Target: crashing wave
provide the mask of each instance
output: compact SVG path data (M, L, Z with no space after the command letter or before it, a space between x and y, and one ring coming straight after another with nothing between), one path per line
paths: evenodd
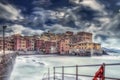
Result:
M32 62L36 63L42 66L46 66L47 64L47 63L39 61L33 59Z

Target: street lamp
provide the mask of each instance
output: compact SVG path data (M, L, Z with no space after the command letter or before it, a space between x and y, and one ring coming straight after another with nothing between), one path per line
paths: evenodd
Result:
M5 28L6 30L7 26L2 26L3 28L3 60L5 56Z

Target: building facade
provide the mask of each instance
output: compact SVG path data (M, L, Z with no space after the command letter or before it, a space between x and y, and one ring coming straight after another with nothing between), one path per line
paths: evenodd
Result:
M14 41L14 50L21 51L26 51L27 49L27 39L26 41L25 37L24 37L19 34L15 34L17 35L13 35Z
M40 51L44 51L44 40L37 39L36 41L35 39L35 50Z
M92 42L92 33L84 32L79 32L73 36L73 43L82 42Z
M9 37L5 37L5 50L8 51L13 51L14 49L14 43L13 38ZM3 49L3 39L4 38L0 37L0 51L4 50Z
M26 43L26 47L27 51L34 51L35 49L35 40L33 36L25 36Z
M68 38L64 38L66 39L61 39L58 43L59 47L58 45L59 53L62 54L69 54L70 46L69 47L70 41L70 39Z
M57 51L56 42L46 41L45 40L44 47L44 52L48 54L51 53L56 53Z
M5 40L5 49L7 50L24 51L32 51L36 50L37 51L41 51L45 53L54 53L67 54L78 53L76 54L80 53L79 54L83 53L85 54L86 52L93 53L91 52L96 53L101 53L99 52L103 49L101 49L101 44L93 42L92 37L92 33L86 32L77 32L76 34L72 33L74 32L68 31L64 33L59 33L57 34L49 32L46 32L40 35L28 36L22 36L19 34L12 35L11 37L6 37ZM0 39L0 50L4 49L3 48L3 41L1 37Z

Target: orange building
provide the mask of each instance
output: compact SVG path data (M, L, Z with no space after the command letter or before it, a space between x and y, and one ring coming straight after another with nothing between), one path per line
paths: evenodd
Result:
M59 47L58 45L59 53L62 54L68 54L69 53L70 45L69 47L70 41L70 39L68 38L64 38L66 39L61 39L58 43Z

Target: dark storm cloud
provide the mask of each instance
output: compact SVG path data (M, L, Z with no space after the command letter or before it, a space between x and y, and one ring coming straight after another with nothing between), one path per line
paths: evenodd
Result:
M108 27L107 30L108 30L112 33L111 36L111 37L116 38L120 38L120 13L116 14L111 20L111 24L110 22L107 27Z
M94 10L89 7L84 6L80 6L75 9L71 9L71 11L65 12L67 14L64 16L70 15L67 17L63 17L63 21L62 19L63 23L63 25L73 27L81 28L82 27L86 27L90 25L91 24L85 25L87 23L97 23L100 21L96 20L95 21L95 17L99 17L99 12ZM77 24L78 22L79 24L80 25Z
M21 10L19 8L18 11L16 7L12 5L7 3L8 4L5 4L1 2L0 5L0 21L4 21L2 22L6 21L11 22L15 20L23 19L22 15L20 14Z
M0 0L0 11L1 9L0 16L0 23L7 22L11 25L9 26L16 29L15 30L14 33L18 32L25 35L34 34L39 34L43 32L44 31L49 30L53 32L59 33L67 31L67 30L76 32L79 31L86 31L94 33L95 40L94 38L94 40L102 43L106 46L110 44L112 45L116 45L116 43L114 43L119 41L118 37L119 39L120 31L119 33L120 27L120 12L119 14L120 7L119 5L120 1L118 0Z
M96 1L100 2L105 5L106 10L108 10L112 13L115 14L113 13L118 13L118 11L120 8L119 3L120 5L120 0L98 0Z

